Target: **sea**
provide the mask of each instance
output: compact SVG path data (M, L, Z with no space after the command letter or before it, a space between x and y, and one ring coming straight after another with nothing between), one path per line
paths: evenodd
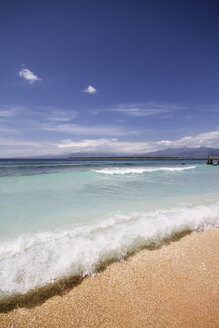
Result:
M75 277L82 277L96 273L99 268L114 260L123 260L130 254L145 247L157 247L167 240L174 240L183 233L213 228L219 226L219 166L207 166L205 160L152 160L124 159L104 160L96 159L68 160L6 160L0 160L0 302L16 295L24 295L55 283Z

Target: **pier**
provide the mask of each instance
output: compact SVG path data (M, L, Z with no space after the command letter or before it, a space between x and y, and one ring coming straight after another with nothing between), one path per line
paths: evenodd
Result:
M216 165L215 166L219 165L219 155L208 155L208 159L206 164L208 165ZM217 163L215 164L214 163L214 161L217 161Z

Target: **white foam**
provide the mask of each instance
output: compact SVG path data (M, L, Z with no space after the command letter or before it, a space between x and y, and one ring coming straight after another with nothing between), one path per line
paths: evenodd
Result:
M185 167L142 167L126 168L122 167L106 168L105 169L93 170L94 171L98 173L109 174L109 175L118 174L122 175L129 174L141 174L145 172L151 173L149 172L166 171L172 172L188 170L196 168L196 166L187 166Z
M99 264L111 259L121 259L130 252L153 243L159 245L163 239L180 232L188 230L205 229L219 225L219 202L208 205L202 205L194 207L185 207L154 211L149 213L135 213L129 216L125 216L119 215L97 224L93 226L81 226L75 229L71 229L58 232L46 232L34 234L25 234L16 239L0 244L0 295L10 295L16 293L24 294L31 290L55 281L61 278L66 278L70 276L82 276L94 273Z

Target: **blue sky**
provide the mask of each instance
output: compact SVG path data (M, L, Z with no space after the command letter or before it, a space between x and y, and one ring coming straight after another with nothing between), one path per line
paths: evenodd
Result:
M107 1L61 0L15 1L7 0L0 3L0 157L10 157L64 154L80 152L141 153L171 147L191 147L208 146L219 147L219 19L219 1L170 1L166 0L142 1Z

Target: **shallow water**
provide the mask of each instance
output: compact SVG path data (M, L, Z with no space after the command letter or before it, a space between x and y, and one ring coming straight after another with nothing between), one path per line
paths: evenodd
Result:
M95 272L98 265L108 260L120 258L137 249L152 244L159 245L163 239L187 230L205 229L219 225L219 167L213 167L205 165L205 161L153 160L74 161L64 160L0 160L0 293L1 297L17 293L24 294L31 290L70 276L86 275Z

